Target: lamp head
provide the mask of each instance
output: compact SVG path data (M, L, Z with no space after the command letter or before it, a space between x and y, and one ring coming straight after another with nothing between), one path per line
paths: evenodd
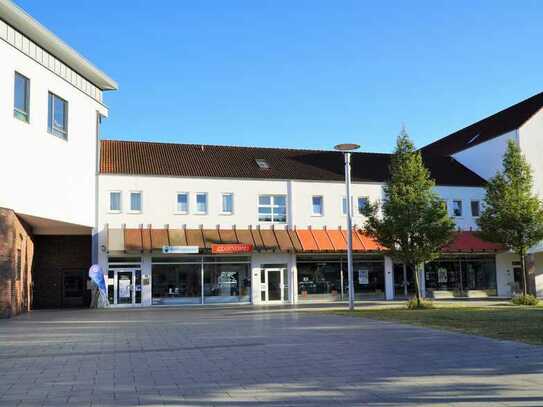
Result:
M360 145L351 143L345 143L343 144L339 144L335 146L334 145L334 149L338 151L347 152L356 150L360 148Z

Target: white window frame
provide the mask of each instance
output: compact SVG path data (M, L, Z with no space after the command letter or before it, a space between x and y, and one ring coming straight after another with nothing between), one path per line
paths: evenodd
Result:
M129 191L129 209L128 213L136 214L141 213L142 213L143 209L143 194L141 190L133 190ZM139 193L140 195L140 205L141 209L139 210L133 210L131 206L132 204L132 199L131 201L132 195L135 193Z
M185 215L189 214L190 208L190 193L185 191L177 191L175 195L175 199L174 214L181 215ZM187 209L186 211L179 211L178 208L178 196L180 195L186 195L186 199Z
M195 210L194 214L199 215L207 215L209 208L208 193L206 192L196 192L195 195ZM204 195L205 197L205 204L206 206L205 211L199 211L198 208L198 196L201 196L199 195Z
M370 200L368 196L358 196L356 200L357 205L356 206L356 214L360 216L364 216L365 215L360 212L359 200L361 199L365 199L367 202L368 207L370 204Z
M476 218L480 217L482 210L481 200L479 199L470 199L470 213L472 217ZM473 211L472 204L474 202L478 202L479 214L480 215L473 215Z
M220 206L221 210L220 215L233 215L234 213L234 193L230 192L222 192L220 195ZM225 211L224 208L224 202L223 200L225 196L229 196L228 195L231 197L232 203L232 210L230 211Z
M23 74L18 71L15 71L14 74L13 91L14 99L13 101L14 117L19 120L25 123L30 123L30 91L31 81L29 77ZM27 84L25 91L25 98L26 112L18 109L15 105L16 93L15 95L16 89L16 81L17 75L25 79Z
M257 199L257 218L259 223L270 224L288 224L288 205L287 194L258 194ZM284 197L285 201L285 221L278 221L274 219L273 208L280 206L275 204L275 197ZM271 208L271 221L260 221L260 215L259 211L260 207L267 207ZM260 198L268 195L271 199L269 205L260 205Z
M320 217L324 216L324 199L323 195L312 195L311 198L311 216L316 217ZM314 198L320 198L321 202L320 203L321 211L320 213L316 213L314 210L314 206L313 201Z
M455 218L463 218L464 216L464 209L463 200L461 199L452 199L451 202L451 208L452 216ZM457 201L461 203L461 213L458 217L455 213L455 209L454 205Z
M345 203L345 208L343 204L344 200L346 204L347 196L342 196L340 203L340 211L341 209L342 216L347 216L347 206ZM351 217L355 216L354 215L354 206L353 202L354 200L353 196L351 196Z
M123 205L122 200L122 191L118 190L112 190L108 191L108 212L113 214L122 213L122 209ZM118 193L119 195L119 208L120 209L116 210L111 209L111 197L113 193Z

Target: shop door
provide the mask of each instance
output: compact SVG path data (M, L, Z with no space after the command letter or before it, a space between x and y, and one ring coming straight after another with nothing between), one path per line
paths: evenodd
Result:
M110 276L112 271L113 271L113 284L109 283L108 290L113 289L114 291L112 297L109 292L110 301L113 296L113 303L112 305L122 305L127 306L141 304L142 295L141 278L141 270L129 269L117 269L119 270L110 270Z
M262 271L263 275L262 298L263 302L270 303L280 303L285 301L288 297L288 293L286 289L285 278L284 274L283 269L265 269Z

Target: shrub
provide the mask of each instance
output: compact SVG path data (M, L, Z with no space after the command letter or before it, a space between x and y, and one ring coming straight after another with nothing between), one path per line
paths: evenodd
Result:
M523 305L534 306L538 304L539 303L539 299L533 295L529 294L525 295L521 294L523 295L518 295L513 297L512 299L512 303L516 305Z
M420 304L417 303L417 301L416 297L412 297L408 302L407 305L407 309L414 310L429 309L433 309L434 307L432 301L421 299Z

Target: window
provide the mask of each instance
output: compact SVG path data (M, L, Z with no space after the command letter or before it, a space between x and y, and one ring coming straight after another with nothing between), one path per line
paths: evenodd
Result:
M346 216L347 214L347 199L348 198L344 197L342 199L342 214ZM351 214L352 212L352 207L353 209L352 200L352 196L351 199Z
M67 139L68 132L67 127L68 102L54 94L49 91L48 110L48 132L63 139Z
M267 222L286 223L286 195L260 195L258 201L258 220L261 222Z
M15 73L14 96L14 116L18 119L27 122L29 121L29 92L30 80L26 77L16 72Z
M142 194L140 191L130 192L130 211L133 212L141 212L142 210Z
M188 193L177 193L176 206L176 213L181 214L187 214L189 209L189 204Z
M473 217L479 217L480 215L480 201L476 200L472 200L471 203L471 213Z
M233 194L231 193L223 193L222 196L222 201L221 206L222 210L222 214L232 214L233 212Z
M460 200L453 200L453 215L456 217L462 217L463 215L462 201Z
M446 210L448 214L448 208L447 201L445 200L441 200L440 202L442 207L445 209L445 212Z
M312 199L312 215L315 216L322 216L323 214L323 197L321 196L313 196Z
M16 268L16 280L20 280L21 279L22 271L22 262L21 249L17 249L16 258L16 263L17 261Z
M197 193L196 196L196 213L199 214L206 214L207 212L207 193Z
M109 197L110 195L109 210L111 212L120 212L121 210L121 192L119 191L111 191Z
M357 203L358 205L358 214L363 215L364 215L364 211L365 211L369 204L369 200L368 197L358 197Z

